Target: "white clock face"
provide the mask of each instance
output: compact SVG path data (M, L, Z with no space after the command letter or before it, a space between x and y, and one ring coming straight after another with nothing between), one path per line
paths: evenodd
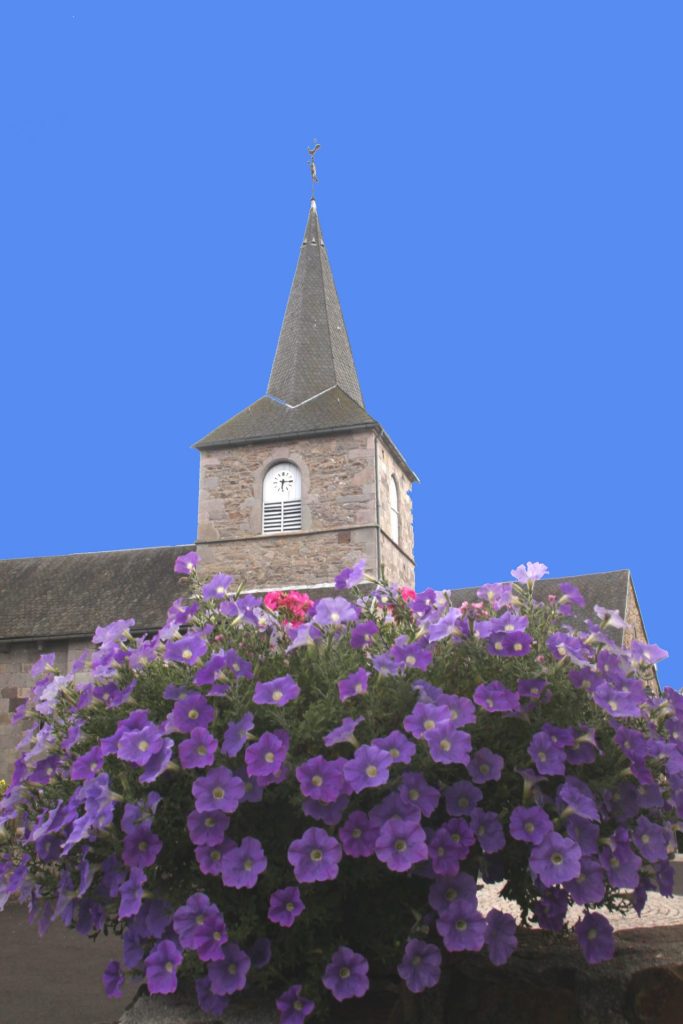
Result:
M276 493L284 496L292 493L294 486L294 478L292 473L288 470L280 470L275 476L273 482L273 486Z

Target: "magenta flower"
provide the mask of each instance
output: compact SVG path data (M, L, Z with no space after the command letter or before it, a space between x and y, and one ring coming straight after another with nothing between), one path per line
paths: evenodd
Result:
M416 752L416 745L410 740L399 730L394 730L386 736L373 740L372 745L390 753L394 763L410 764Z
M205 768L212 765L218 745L216 740L208 729L199 727L192 730L189 737L179 744L178 753L181 766L185 769Z
M193 665L207 652L207 643L205 639L201 634L193 633L187 633L180 640L167 642L165 650L165 656L167 660L187 665Z
M455 899L447 908L440 912L436 925L437 930L441 936L445 949L450 952L470 951L477 952L483 947L486 933L486 921L476 907L476 901L461 899ZM458 880L454 878L453 883Z
M614 932L608 920L601 914L594 912L589 912L573 927L577 936L581 950L587 962L591 964L596 964L610 959L614 956L615 950Z
M184 695L176 701L174 707L167 720L169 728L179 732L189 733L196 727L208 728L214 717L214 709L202 695L196 693Z
M562 884L578 877L581 870L581 849L578 844L569 838L563 837L555 832L550 832L539 845L533 847L530 854L529 865L532 872L538 876L543 884L549 888L556 884Z
M534 845L539 845L547 835L553 831L553 824L547 813L541 807L526 807L518 806L511 813L509 827L511 836L519 841L528 842Z
M344 779L354 793L358 793L368 788L373 788L385 784L388 780L392 759L389 753L371 745L364 744L357 749L352 760L344 762L343 769Z
M145 960L145 980L150 994L169 994L175 992L177 987L177 969L182 962L183 957L182 953L175 943L169 940L164 940L155 946Z
M315 1008L315 1003L303 995L302 986L298 984L292 986L276 999L276 1007L280 1013L280 1024L303 1024L305 1018L309 1016Z
M289 746L289 735L281 729L276 732L264 732L258 740L247 747L245 753L245 762L248 775L259 780L269 780L279 772L287 755Z
M340 726L337 727L326 734L323 738L324 746L329 747L345 742L356 744L354 733L356 728L365 720L363 716L355 717L344 717Z
M120 963L112 959L108 964L102 976L103 984L106 995L110 998L117 998L121 996L125 980L125 975Z
M233 581L233 577L224 573L219 573L213 577L213 579L202 588L202 596L207 600L213 599L224 600Z
M480 748L471 757L468 766L468 771L473 781L479 785L492 781L497 781L500 779L504 765L504 759L487 748Z
M223 741L221 747L221 752L230 757L236 756L246 743L250 732L254 726L254 719L251 712L246 712L238 721L229 723L223 737Z
M414 819L401 820L393 817L381 827L375 846L376 857L395 872L406 872L415 864L427 859L429 855L425 833L420 824Z
M407 942L402 960L397 969L399 975L411 992L418 993L435 986L439 981L441 970L441 953L437 946L418 939L412 939Z
M191 574L194 570L199 562L200 558L196 551L191 551L186 554L180 556L175 560L174 567L175 574L187 575Z
M461 764L466 766L469 762L472 743L471 735L457 728L455 724L449 719L428 732L425 737L427 741L431 758L435 763L446 764Z
M333 761L329 761L319 754L300 764L296 769L296 775L303 795L327 804L335 802L341 794L345 786L344 774L342 767L346 762L341 758Z
M290 674L265 682L256 683L253 698L253 702L258 705L273 705L282 707L298 697L300 693L300 688Z
M319 626L329 626L337 629L346 623L357 621L358 613L356 607L344 598L339 597L335 598L324 598L318 601L315 606L315 612L311 621Z
M501 966L507 962L518 945L515 919L510 914L504 913L496 909L491 909L486 917L485 943L487 947L490 961L497 966Z
M236 810L244 795L245 787L243 780L228 769L223 767L217 767L209 771L205 776L197 778L191 785L197 811L202 812L209 812L220 811L229 814Z
M268 919L274 923L287 928L291 927L297 918L305 908L298 887L287 887L275 891L271 894L269 902Z
M223 857L221 868L222 879L225 886L238 889L253 888L257 883L259 875L267 868L267 860L261 844L257 839L250 837L245 837L239 845L229 850Z
M321 828L311 827L305 831L301 838L293 841L289 846L287 857L294 870L297 881L301 883L333 880L337 877L342 853L342 849L338 841Z
M247 977L251 964L249 956L235 943L228 942L223 949L223 960L218 963L211 963L208 968L208 975L212 991L215 995L222 996L231 995L245 988Z
M355 696L366 694L369 675L368 671L361 666L358 670L347 677L338 681L337 685L340 699L342 702Z
M338 1002L350 998L357 998L365 995L369 987L369 981L368 976L369 966L367 961L364 957L345 946L340 946L333 955L324 972L322 982Z
M374 852L377 838L379 834L380 826L371 823L369 816L363 811L358 810L352 812L339 830L338 834L344 853L354 858L371 856Z

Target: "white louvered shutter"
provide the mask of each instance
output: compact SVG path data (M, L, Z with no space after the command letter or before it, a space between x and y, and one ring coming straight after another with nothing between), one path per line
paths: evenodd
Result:
M301 482L301 475L297 466L292 463L278 463L269 470L264 479L263 492L263 533L279 533L300 530L302 525Z

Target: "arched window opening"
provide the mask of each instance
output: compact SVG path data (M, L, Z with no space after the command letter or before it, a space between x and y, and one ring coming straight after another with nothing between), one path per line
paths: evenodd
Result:
M279 533L300 530L302 523L301 488L301 475L297 466L290 462L282 462L271 467L264 478L263 491L263 533Z
M398 487L395 477L392 475L389 482L390 516L390 534L393 541L398 544L399 540L400 517L399 508Z

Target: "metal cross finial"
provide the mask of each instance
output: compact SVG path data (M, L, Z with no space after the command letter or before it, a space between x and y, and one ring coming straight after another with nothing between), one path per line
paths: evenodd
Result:
M312 191L314 191L314 185L318 182L317 171L315 160L315 155L320 148L320 144L314 138L314 143L313 147L308 147L309 159L308 163L312 180Z

